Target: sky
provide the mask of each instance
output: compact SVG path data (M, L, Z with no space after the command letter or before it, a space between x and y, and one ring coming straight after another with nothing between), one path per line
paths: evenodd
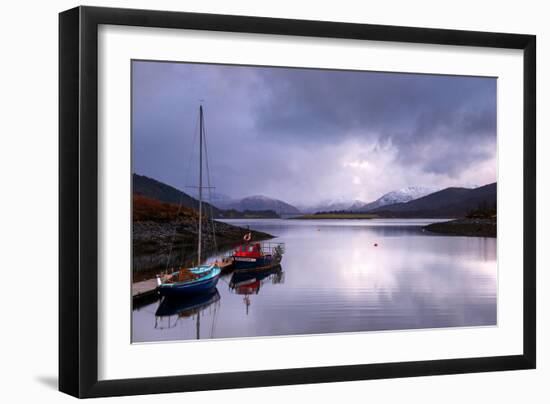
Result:
M210 180L215 192L235 198L262 194L300 206L313 205L325 200L358 200L369 202L390 191L410 186L419 186L440 189L450 186L484 185L496 181L496 78L395 73L138 61L132 61L132 117L133 171L156 179L188 192L187 186L197 185L198 161L197 129L199 104L204 106Z

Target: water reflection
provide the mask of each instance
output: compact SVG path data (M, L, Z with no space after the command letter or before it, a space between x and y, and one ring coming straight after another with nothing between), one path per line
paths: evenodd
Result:
M170 329L178 326L178 322L183 319L191 319L195 321L196 325L196 339L201 339L201 327L200 323L201 313L211 306L214 312L214 319L211 333L208 337L212 339L217 309L219 305L220 295L217 289L209 293L191 297L185 296L167 296L162 299L155 313L155 323L154 328L160 330Z
M252 270L244 272L234 272L231 277L229 287L232 292L239 295L244 295L243 300L246 307L246 314L249 315L249 308L251 304L251 299L250 295L258 294L262 285L268 282L274 285L284 283L284 273L281 264L275 267L267 270L260 270L256 271Z
M148 341L283 335L466 326L495 325L497 320L497 294L496 239L436 235L422 231L423 221L399 220L308 221L292 220L257 220L232 222L276 235L276 241L286 243L286 251L281 268L266 273L228 274L221 277L218 286L219 295L215 301L178 310L192 315L163 316L164 303L154 302L133 311L133 342ZM156 326L160 320L164 321L162 328Z

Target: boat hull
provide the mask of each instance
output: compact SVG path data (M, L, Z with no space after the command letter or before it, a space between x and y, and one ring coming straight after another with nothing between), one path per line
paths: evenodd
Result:
M268 269L273 267L279 264L281 260L273 257L260 257L256 258L252 257L244 257L234 256L233 259L234 270L237 271L255 270L262 269Z
M161 296L195 296L201 294L206 294L213 291L216 287L221 271L219 268L215 268L215 275L211 276L206 276L205 279L201 279L191 282L183 282L163 283L158 286L158 291Z
M216 287L218 281L218 277L208 280L199 282L193 285L188 285L175 283L171 284L163 284L159 286L158 290L160 295L165 296L179 296L186 295L193 296L206 293L213 291Z

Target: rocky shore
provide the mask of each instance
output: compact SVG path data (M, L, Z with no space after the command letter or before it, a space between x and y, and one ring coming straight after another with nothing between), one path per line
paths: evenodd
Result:
M461 236L486 237L496 237L497 231L497 227L496 218L465 218L463 219L458 219L445 222L433 223L424 227L425 230L436 233Z
M133 256L133 281L136 282L154 277L159 271L182 265L196 265L197 257L198 229L198 212L193 209L164 202L134 194L132 214L133 220L132 230L133 244L132 252ZM231 248L242 243L244 235L250 230L218 221L214 221L204 214L202 222L202 242L203 250L202 259ZM250 231L254 241L274 238L270 234L254 231Z
M198 230L196 221L188 220L189 221L180 220L168 222L148 221L133 222L133 275L134 281L143 280L157 273L159 269L164 270L167 266L188 265L195 264L197 255ZM218 252L243 243L243 237L249 230L217 221L205 221L203 225L202 241L205 256L215 254L214 245L218 246ZM254 241L274 238L269 234L250 230ZM214 244L213 225L215 229L216 239Z

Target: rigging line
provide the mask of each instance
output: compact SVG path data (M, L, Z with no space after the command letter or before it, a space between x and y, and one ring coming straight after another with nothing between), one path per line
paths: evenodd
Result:
M206 126L204 116L204 111L203 114L203 124L204 144L206 167L207 181L209 196L209 200L210 216L212 224L212 229L214 248L214 250L217 254L218 250L216 237L215 224L212 203L212 190L210 178L210 173L208 153L207 143Z
M190 167L193 160L193 157L197 140L198 129L199 121L200 117L196 117L195 124L193 133L193 137L190 150L189 153L189 159L187 159L185 169L185 184L188 184L191 172Z
M167 272L169 267L174 243L177 230L177 224L173 229L169 250L167 262L166 263L165 272ZM176 216L176 221L180 214L183 202L183 193L180 193L178 208ZM194 148L194 145L196 141L196 134L198 123L198 117L195 122L194 135L192 143L191 152L190 150L191 155ZM190 162L192 159L192 157L186 161L187 166L185 170L186 178L186 183L189 175Z
M191 174L191 164L193 161L193 157L198 136L196 135L202 135L199 133L200 115L198 115L195 121L195 125L193 134L193 138L191 146L189 153L190 157L187 161L187 165L185 183L186 184L189 182ZM193 215L191 221L196 223L194 224L198 231L199 224L198 215L196 219ZM186 258L183 250L182 252L182 258Z

